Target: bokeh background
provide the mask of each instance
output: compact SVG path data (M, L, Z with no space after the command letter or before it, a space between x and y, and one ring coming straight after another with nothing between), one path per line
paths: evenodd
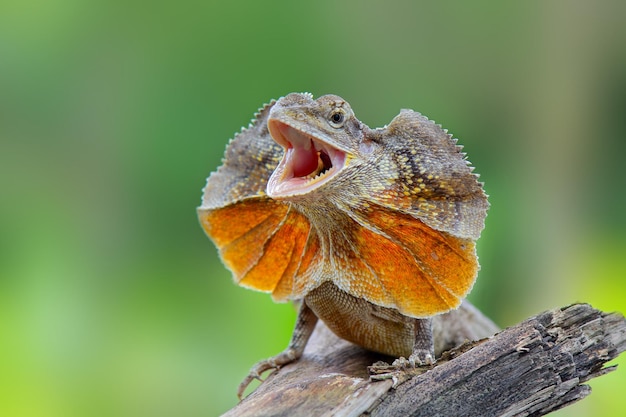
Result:
M372 127L385 125L402 108L414 108L447 127L461 141L485 183L492 206L478 248L483 268L470 299L504 327L541 311L581 300L601 309L626 311L626 11L626 3L617 1L437 2L315 1L147 2L2 0L0 12L0 416L206 416L221 413L236 404L236 387L252 364L285 348L296 314L289 304L276 305L267 295L236 288L198 224L195 213L207 175L219 165L225 144L263 103L293 91L339 94L349 101L360 119ZM593 381L591 397L558 413L562 416L616 415L626 409L626 356L621 357L622 369Z

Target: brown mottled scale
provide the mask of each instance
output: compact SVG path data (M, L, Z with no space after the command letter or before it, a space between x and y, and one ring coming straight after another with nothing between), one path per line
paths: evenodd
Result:
M227 147L223 164L209 177L198 213L203 228L218 248L221 258L239 285L271 293L276 301L303 300L292 341L286 351L255 366L240 389L261 372L297 359L301 354L317 319L322 319L338 336L372 350L395 356L408 356L412 365L434 361L431 317L457 308L472 287L479 269L474 244L483 229L488 203L482 186L455 140L443 129L417 112L404 109L384 128L371 129L355 117L348 103L338 96L327 95L314 100L310 94L293 93L263 107L249 126L233 138Z

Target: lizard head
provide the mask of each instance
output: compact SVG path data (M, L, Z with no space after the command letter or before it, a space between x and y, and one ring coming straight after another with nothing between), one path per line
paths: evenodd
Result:
M353 152L355 140L362 136L361 124L355 117L348 103L340 97L333 95L322 96L316 100L309 94L292 93L278 100L271 110L268 120L268 128L273 140L284 148L284 156L269 179L267 186L267 195L275 199L288 199L304 195L321 188L343 172Z

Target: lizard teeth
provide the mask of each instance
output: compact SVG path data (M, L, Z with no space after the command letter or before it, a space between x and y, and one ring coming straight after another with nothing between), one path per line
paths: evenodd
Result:
M309 133L302 132L288 124L276 120L268 123L269 130L275 141L286 149L283 158L267 183L267 193L270 197L279 199L306 194L320 187L341 171L345 164L346 158L346 153L323 141L316 138Z

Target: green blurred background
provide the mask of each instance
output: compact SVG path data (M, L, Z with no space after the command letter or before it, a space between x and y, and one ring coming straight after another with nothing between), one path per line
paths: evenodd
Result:
M295 316L292 306L273 304L269 296L236 287L198 224L195 213L207 175L219 165L225 144L263 103L293 91L339 94L349 101L360 119L372 127L385 125L402 108L414 108L446 126L461 141L485 183L492 205L478 248L483 268L470 299L504 327L543 310L582 300L604 310L626 310L626 176L623 162L626 148L626 2L537 1L519 2L230 1L126 2L67 0L2 0L0 7L0 416L213 416L235 405L237 385L253 363L285 348ZM592 397L557 414L563 416L614 415L626 409L626 358L620 358L624 368L592 382Z

